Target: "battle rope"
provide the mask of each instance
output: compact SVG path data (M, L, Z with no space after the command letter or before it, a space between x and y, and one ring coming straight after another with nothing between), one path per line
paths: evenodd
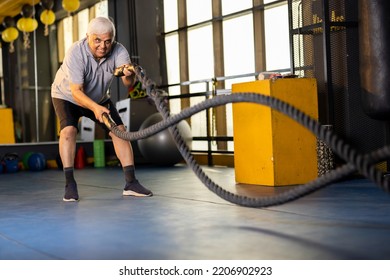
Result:
M144 87L149 97L152 98L163 118L161 122L136 132L128 132L120 130L112 120L108 114L104 114L103 118L106 125L115 135L124 140L132 141L146 138L168 128L172 135L181 154L188 165L207 188L226 201L242 206L251 207L267 207L282 204L302 197L350 175L357 171L374 182L385 192L390 192L389 181L385 175L373 165L390 158L390 147L386 146L382 148L365 155L359 153L347 143L330 130L326 129L315 120L296 108L276 98L256 93L239 93L217 96L199 103L191 107L186 108L176 115L170 115L166 102L166 93L156 88L155 83L147 77L143 69L137 65L133 65L137 77ZM197 113L210 108L237 102L249 102L268 106L293 119L305 127L320 139L324 141L337 155L347 163L306 184L297 186L293 188L275 195L263 197L250 197L238 195L225 190L209 178L195 160L176 125L181 121Z

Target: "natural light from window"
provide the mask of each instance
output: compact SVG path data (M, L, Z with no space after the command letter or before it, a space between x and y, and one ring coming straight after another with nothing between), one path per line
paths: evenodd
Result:
M190 25L208 20L212 18L212 5L211 0L186 0L187 14L187 24Z
M191 81L208 80L214 75L212 28L211 24L204 27L195 28L188 31L188 51L189 73L189 77ZM201 113L196 114L191 117L191 127L193 135L203 136L207 136L206 115L206 111L199 112ZM193 93L210 91L209 87L208 89L209 82L201 82L201 83L190 84L190 92ZM197 143L193 143L193 149L202 150L207 149L207 142L199 142ZM190 99L191 106L195 105L200 102L204 101L206 97L195 97Z
M288 68L290 67L290 51L288 21L288 10L287 5L281 6L266 10L265 16L266 56L266 60L267 70L269 71Z
M249 9L253 6L253 0L221 0L222 10L222 15L230 15L223 20L223 56L225 83L225 89L231 89L231 84L255 80L255 56L253 14ZM209 80L215 77L214 70L213 28L211 22L204 26L192 26L212 19L212 0L187 0L187 25L192 27L187 30L188 48L188 68L190 81ZM288 12L287 3L264 9L266 70L290 69L290 58ZM180 81L179 44L178 35L169 33L165 37L165 42L168 77L168 85L186 81ZM164 0L164 32L178 31L178 0ZM194 136L206 136L206 116L203 112L192 117L191 122L192 131ZM232 107L230 103L226 106L226 113L227 135L233 135L232 118ZM190 85L190 93L203 92L210 90L210 83L203 82ZM179 99L172 99L170 103L172 113L181 111ZM206 142L193 143L193 149L205 149ZM191 105L204 101L205 97L190 98ZM169 89L169 93L180 94L180 87L176 86ZM233 143L228 143L228 150L233 150ZM275 2L274 0L265 0L264 4ZM244 14L233 14L245 10ZM234 77L246 75L248 77Z

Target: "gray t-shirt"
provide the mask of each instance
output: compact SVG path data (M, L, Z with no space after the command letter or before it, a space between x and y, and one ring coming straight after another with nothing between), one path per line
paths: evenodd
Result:
M65 56L63 63L57 72L52 86L51 95L54 98L64 99L76 104L73 98L70 90L69 81L74 84L82 84L86 95L96 102L102 101L102 97L104 97L115 69L120 66L131 62L128 52L124 46L117 42L114 43L110 52L106 57L96 61L91 52L86 38L76 42L70 47Z

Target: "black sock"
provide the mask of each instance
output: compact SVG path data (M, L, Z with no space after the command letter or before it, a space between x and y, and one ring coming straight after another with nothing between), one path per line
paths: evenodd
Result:
M135 169L133 165L130 165L123 167L123 169L125 176L126 183L132 183L136 180L135 175Z
M73 167L63 168L64 171L66 183L66 185L72 184L76 184L76 182L74 178L74 169Z

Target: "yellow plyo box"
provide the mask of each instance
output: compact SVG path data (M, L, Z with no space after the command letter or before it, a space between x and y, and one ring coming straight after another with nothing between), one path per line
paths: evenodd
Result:
M14 124L13 117L13 113L12 109L8 108L1 108L0 111L0 118L2 123L0 131L0 143L3 144L11 144L15 143Z
M235 179L237 183L271 186L285 186L303 184L315 179L318 175L317 166L316 136L296 121L268 106L252 103L233 103L233 110L234 163L235 167ZM252 92L277 98L293 106L313 118L318 120L318 103L316 78L284 78L273 80L260 80L252 82L232 84L232 94L243 92Z

